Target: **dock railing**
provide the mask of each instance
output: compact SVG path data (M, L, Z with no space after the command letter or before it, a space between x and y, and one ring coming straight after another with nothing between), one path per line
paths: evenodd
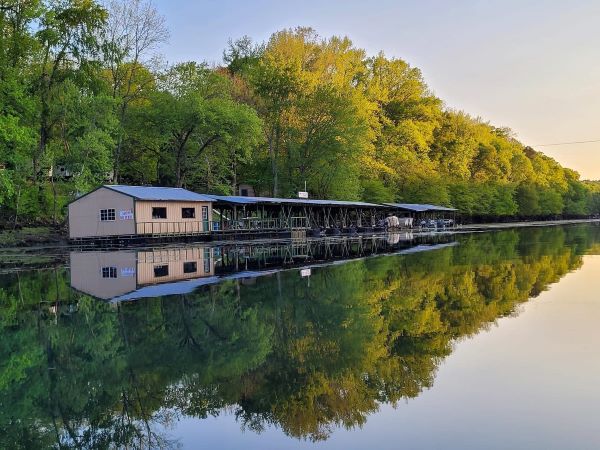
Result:
M148 222L140 222L136 224L136 234L154 236L192 235L207 234L213 231L218 232L238 231L249 232L293 230L307 229L307 221L306 217L291 217L286 219L276 218L246 218L235 220L211 221L197 221L163 222L156 221Z
M213 222L212 229L214 231L276 231L294 229L305 229L307 226L307 219L304 217L292 217L288 219L274 218L244 218L236 220L231 220L217 221Z
M154 221L152 222L140 222L136 224L136 234L141 235L166 236L167 235L186 235L205 234L210 232L210 222L206 221L192 221L170 222L160 222Z

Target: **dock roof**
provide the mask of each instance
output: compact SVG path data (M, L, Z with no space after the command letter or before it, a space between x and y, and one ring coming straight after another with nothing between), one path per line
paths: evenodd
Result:
M437 205L425 204L420 204L398 203L383 203L389 207L415 212L439 211L441 212L445 211L448 212L459 211L456 209Z
M326 200L316 199L288 198L257 197L239 196L229 196L209 195L216 202L226 203L234 205L257 205L261 204L278 205L287 204L302 205L325 206L341 206L362 208L387 207L384 205L374 203L355 201Z
M156 201L185 201L212 202L231 205L245 206L250 205L289 205L367 208L397 209L414 212L425 212L429 211L448 212L458 211L457 209L437 205L427 204L397 203L375 203L356 201L292 198L257 197L241 196L231 196L200 194L182 188L142 186L116 185L104 185L100 187L115 191L139 200Z
M104 185L103 187L129 196L139 200L160 201L191 201L212 202L213 200L211 196L196 193L182 188L164 187L135 186L121 185Z

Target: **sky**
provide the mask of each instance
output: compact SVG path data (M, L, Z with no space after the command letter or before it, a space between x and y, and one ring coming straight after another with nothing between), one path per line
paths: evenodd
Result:
M575 145L540 145L578 141L600 140L600 25L600 0L541 0L488 0L438 0L304 0L292 2L281 0L154 0L155 4L165 19L171 34L169 42L160 50L171 63L192 60L220 64L229 38L235 39L247 35L257 42L266 41L274 31L299 26L311 26L322 36L345 35L371 55L382 51L389 57L399 57L421 70L428 85L450 108L461 109L496 125L511 127L520 141L544 152L566 166L575 169L586 179L600 179L600 142Z

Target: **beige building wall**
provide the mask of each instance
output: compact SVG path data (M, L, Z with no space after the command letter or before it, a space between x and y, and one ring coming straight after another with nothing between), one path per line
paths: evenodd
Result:
M137 234L181 233L200 232L206 232L210 231L210 225L212 218L212 204L209 202L192 202L170 201L143 201L139 200L135 202L135 213ZM155 207L165 207L167 210L167 219L152 219L152 209ZM182 218L182 208L195 208L195 218ZM206 222L202 220L202 207L208 207L208 218Z
M142 285L176 281L210 276L214 276L214 258L212 258L212 251L210 247L189 247L191 248L157 250L153 251L138 251L137 274L138 284ZM184 268L184 263L196 263L196 272L185 273Z
M133 198L106 188L101 188L73 202L69 206L69 236L73 238L120 235L131 235L135 234L135 221L132 214L134 210L134 203ZM100 209L115 209L115 221L100 221Z
M70 252L70 266L71 286L77 290L101 299L108 299L134 291L137 287L136 266L136 253L132 251L119 251L115 252ZM115 268L116 278L104 277L102 268Z

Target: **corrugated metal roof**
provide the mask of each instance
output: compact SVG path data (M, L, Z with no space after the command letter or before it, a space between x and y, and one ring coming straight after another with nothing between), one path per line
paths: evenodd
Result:
M457 211L457 209L437 205L425 204L420 204L398 203L385 203L385 205L392 207L416 212L437 211Z
M237 196L226 196L210 195L216 202L220 202L243 205L258 204L287 204L310 205L332 206L377 207L382 207L383 205L373 203L353 201L326 200L316 199L286 198L257 197Z
M212 202L213 200L211 196L196 193L182 188L162 187L134 186L120 185L104 185L103 187L116 191L135 198L141 200L168 201L195 201Z

